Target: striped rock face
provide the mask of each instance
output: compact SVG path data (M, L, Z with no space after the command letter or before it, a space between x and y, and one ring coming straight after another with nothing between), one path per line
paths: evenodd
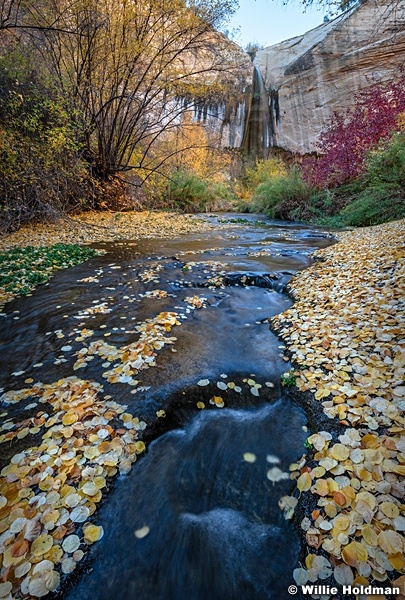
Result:
M305 153L315 151L317 138L325 124L335 111L342 112L353 103L353 95L375 83L392 79L403 59L405 39L405 2L401 0L397 2L370 0L302 35L258 51L254 63L261 71L269 97L271 139L269 144L294 152Z

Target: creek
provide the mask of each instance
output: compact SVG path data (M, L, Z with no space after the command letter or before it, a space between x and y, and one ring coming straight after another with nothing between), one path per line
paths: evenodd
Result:
M295 484L287 476L289 465L298 460L305 450L306 418L303 410L284 398L279 379L289 367L283 356L283 345L269 329L268 318L287 309L292 301L282 292L294 273L311 265L313 252L334 242L329 234L302 224L278 222L247 215L203 216L218 227L208 233L184 235L174 240L149 239L95 245L106 253L74 268L58 272L47 285L38 287L31 297L17 299L10 303L1 322L0 384L5 390L22 389L24 378L35 377L46 383L73 375L103 383L104 391L147 424L142 437L148 443L146 455L134 464L129 474L116 478L95 516L106 534L92 547L83 569L64 585L62 597L71 600L221 600L285 600L299 552L298 536L279 508L280 497L291 494ZM86 328L95 332L89 341L108 335L108 343L120 348L139 336L134 327L164 311L176 312L179 324L169 334L177 339L157 351L156 365L137 373L138 386L130 386L124 378L113 384L102 375L106 368L99 356L88 362L84 370L74 371L75 352L88 343L74 341L78 329ZM9 444L2 454L2 464L28 444L27 438ZM8 406L8 415L16 419L23 406ZM139 540L133 533L147 527L149 533ZM224 405L211 401L220 396ZM205 405L204 411L197 408L197 402ZM161 289L161 298L152 295ZM102 306L101 312L88 309Z

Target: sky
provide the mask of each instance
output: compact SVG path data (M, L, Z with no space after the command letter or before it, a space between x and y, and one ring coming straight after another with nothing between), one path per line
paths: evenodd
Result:
M228 25L230 33L233 29L239 28L239 33L230 36L235 42L244 47L250 42L257 42L266 47L304 33L321 24L327 11L324 7L320 10L314 8L308 9L303 14L303 7L298 0L290 0L287 6L283 6L282 0L239 0L239 8Z

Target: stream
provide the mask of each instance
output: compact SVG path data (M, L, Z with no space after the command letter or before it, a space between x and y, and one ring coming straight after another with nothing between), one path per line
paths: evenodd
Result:
M294 484L288 477L289 465L303 456L307 421L303 410L283 397L279 378L290 367L283 357L283 344L270 332L268 318L287 309L293 302L282 292L294 273L311 265L313 252L334 242L332 236L316 228L249 215L201 216L219 227L203 234L188 234L173 240L150 239L94 245L106 253L68 270L57 272L48 284L38 287L30 297L16 299L7 305L0 322L0 387L6 391L22 389L26 378L49 383L72 375L102 383L105 393L147 424L141 435L147 443L147 453L134 464L130 473L116 477L94 516L105 532L81 566L64 582L60 596L67 600L283 600L290 597L287 591L299 553L298 535L279 507L280 498L293 492ZM156 346L156 361L144 364L135 379L119 369L109 380L105 372L117 366L114 360L83 354L86 363L76 370L79 351L97 340L119 349L140 338L138 327L162 312L176 313L177 322L166 335L170 340ZM1 467L33 441L29 436L3 445ZM7 406L7 419L35 414L26 402Z

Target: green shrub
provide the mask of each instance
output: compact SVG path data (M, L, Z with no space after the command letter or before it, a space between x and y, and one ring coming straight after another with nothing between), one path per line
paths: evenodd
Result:
M366 169L363 177L356 180L361 183L362 190L340 211L339 216L345 225L356 226L374 225L405 217L405 131L394 134L390 140L368 155L366 165Z
M166 199L172 207L181 210L191 212L198 212L204 210L206 204L212 201L214 198L212 191L206 181L196 174L186 171L177 171L172 173L168 185Z
M332 227L357 226L369 226L405 217L405 132L401 131L393 134L390 139L368 154L366 161L364 173L349 183L333 189L328 189L317 192L311 196L310 204L314 212L315 222L323 226Z
M405 188L405 130L394 134L390 140L368 155L366 163L366 171L364 177L365 183L369 186L383 184L387 184L401 188Z
M267 215L273 218L292 219L301 218L301 215L308 211L308 206L312 191L312 189L308 184L304 182L297 167L293 167L283 176L274 177L259 185L253 198L252 203L254 209Z
M165 205L175 209L187 212L197 212L217 210L229 210L234 208L233 204L234 196L230 187L226 182L213 182L206 179L193 172L183 170L172 173L166 189L164 201Z
M91 204L95 195L95 184L91 178L88 166L82 158L81 148L76 142L74 129L66 110L63 101L37 81L19 83L9 77L0 68L0 196L1 200L0 221L0 232L8 232L18 229L21 224L38 219L52 220L64 213L82 209Z
M373 225L405 217L405 130L393 134L390 139L378 147L367 156L364 173L350 182L331 189L316 190L303 180L298 166L293 166L283 173L277 173L277 165L281 163L278 158L258 163L256 169L247 170L249 184L260 182L255 191L252 200L239 203L239 208L248 212L261 212L273 218L303 220L329 227L362 226Z
M287 175L287 170L286 165L279 157L271 157L265 160L257 160L255 167L247 168L245 177L243 179L243 184L246 189L253 191L261 184L266 182L274 178L283 177Z
M404 192L389 184L381 184L369 186L352 202L341 211L339 215L345 225L354 226L363 226L374 225L405 217L405 196Z

